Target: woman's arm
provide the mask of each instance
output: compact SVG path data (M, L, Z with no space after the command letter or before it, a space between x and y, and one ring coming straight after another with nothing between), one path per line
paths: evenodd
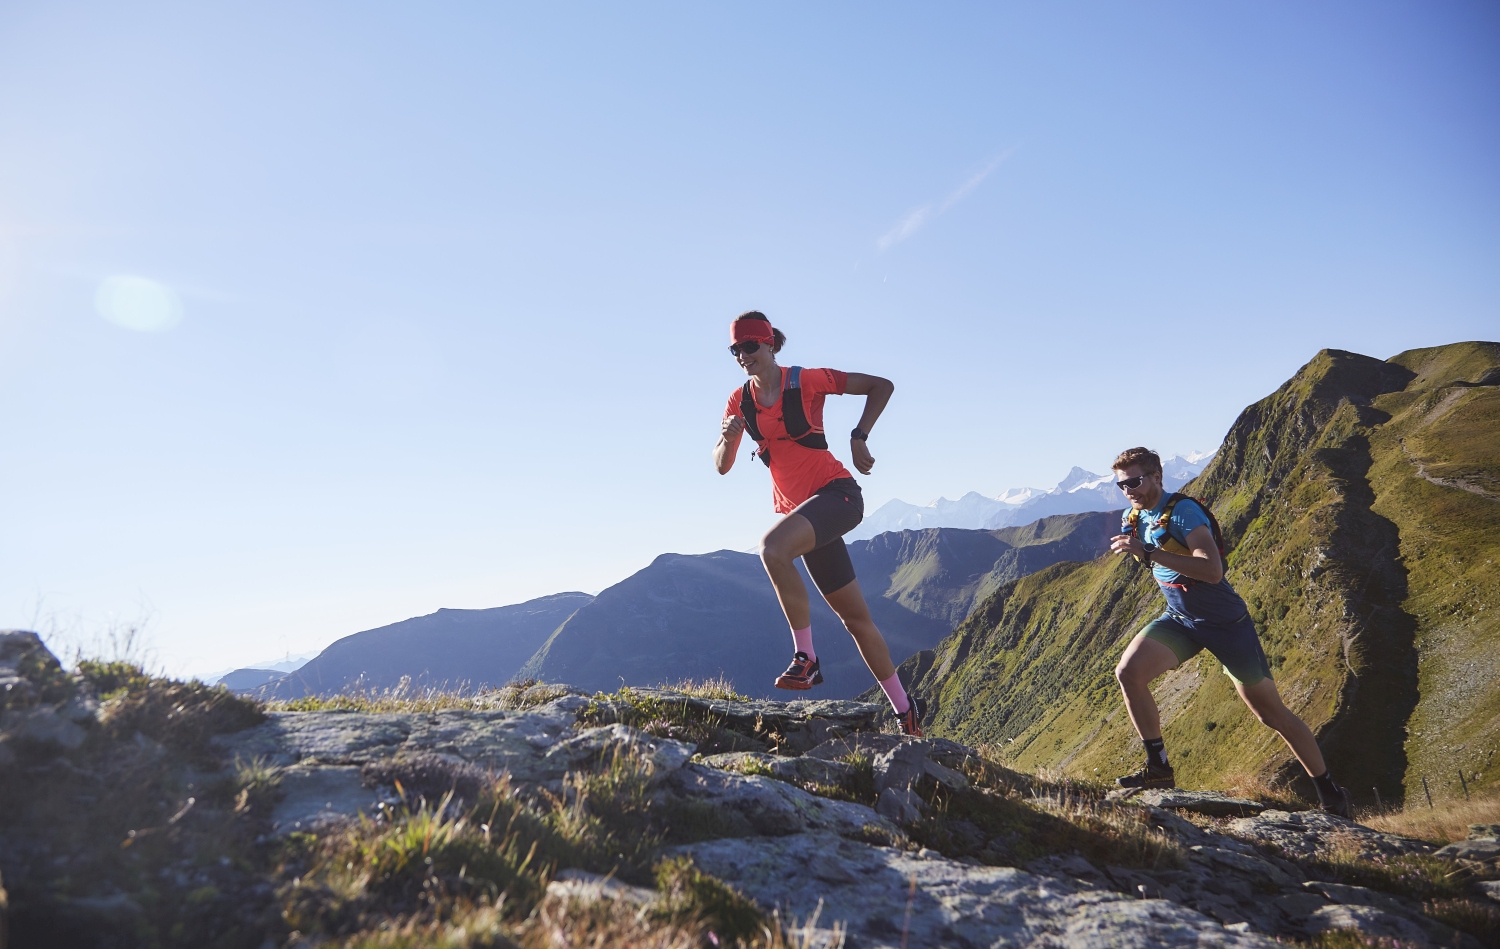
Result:
M726 474L733 467L744 428L744 420L735 414L723 418L721 425L721 436L713 450L713 458L716 469L720 475Z
M884 409L894 391L894 384L885 378L861 373L849 372L844 394L857 395L866 395L866 404L857 427L868 435ZM851 438L851 455L856 468L863 474L869 474L875 461L869 451L865 440Z

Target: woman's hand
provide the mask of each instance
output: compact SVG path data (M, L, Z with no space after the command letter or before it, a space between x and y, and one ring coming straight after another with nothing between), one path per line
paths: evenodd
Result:
M869 475L876 460L871 454L864 439L851 439L851 453L853 462L857 470L862 474Z
M716 470L722 475L727 473L733 466L736 454L745 425L744 420L738 415L729 415L721 420L721 436L713 450L713 458Z

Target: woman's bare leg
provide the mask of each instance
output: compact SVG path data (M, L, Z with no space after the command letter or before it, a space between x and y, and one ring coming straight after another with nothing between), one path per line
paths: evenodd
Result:
M886 680L896 672L885 640L873 620L857 580L852 580L847 584L824 598L839 617L855 641L862 657L877 680Z
M810 625L810 611L808 593L795 564L797 558L814 549L816 545L816 535L813 527L806 517L791 512L762 537L760 556L792 630L804 629Z

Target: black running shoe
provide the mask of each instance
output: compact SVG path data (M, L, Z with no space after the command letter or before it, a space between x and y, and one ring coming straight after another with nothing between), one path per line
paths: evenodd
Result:
M927 704L926 700L914 694L908 693L909 706L907 711L903 713L893 713L904 735L914 737L923 737L921 722L925 717L927 709Z
M806 653L800 651L795 653L792 661L787 670L776 679L775 687L788 690L807 690L824 682L817 659L809 659Z
M1320 809L1325 812L1334 816L1352 820L1352 803L1351 796L1347 789L1341 786L1337 786L1338 794L1331 800L1321 799L1322 795L1320 793Z
M1176 787L1174 770L1168 765L1160 765L1153 763L1148 763L1132 773L1116 779L1116 783L1120 788L1135 789L1172 789Z

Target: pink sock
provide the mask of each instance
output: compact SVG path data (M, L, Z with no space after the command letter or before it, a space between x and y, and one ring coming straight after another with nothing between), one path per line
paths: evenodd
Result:
M905 690L900 681L898 672L883 680L879 680L879 684L887 696L894 710L898 714L905 713L910 707L910 701Z
M801 629L796 629L792 631L796 651L805 653L810 660L816 660L816 654L814 649L810 625Z

